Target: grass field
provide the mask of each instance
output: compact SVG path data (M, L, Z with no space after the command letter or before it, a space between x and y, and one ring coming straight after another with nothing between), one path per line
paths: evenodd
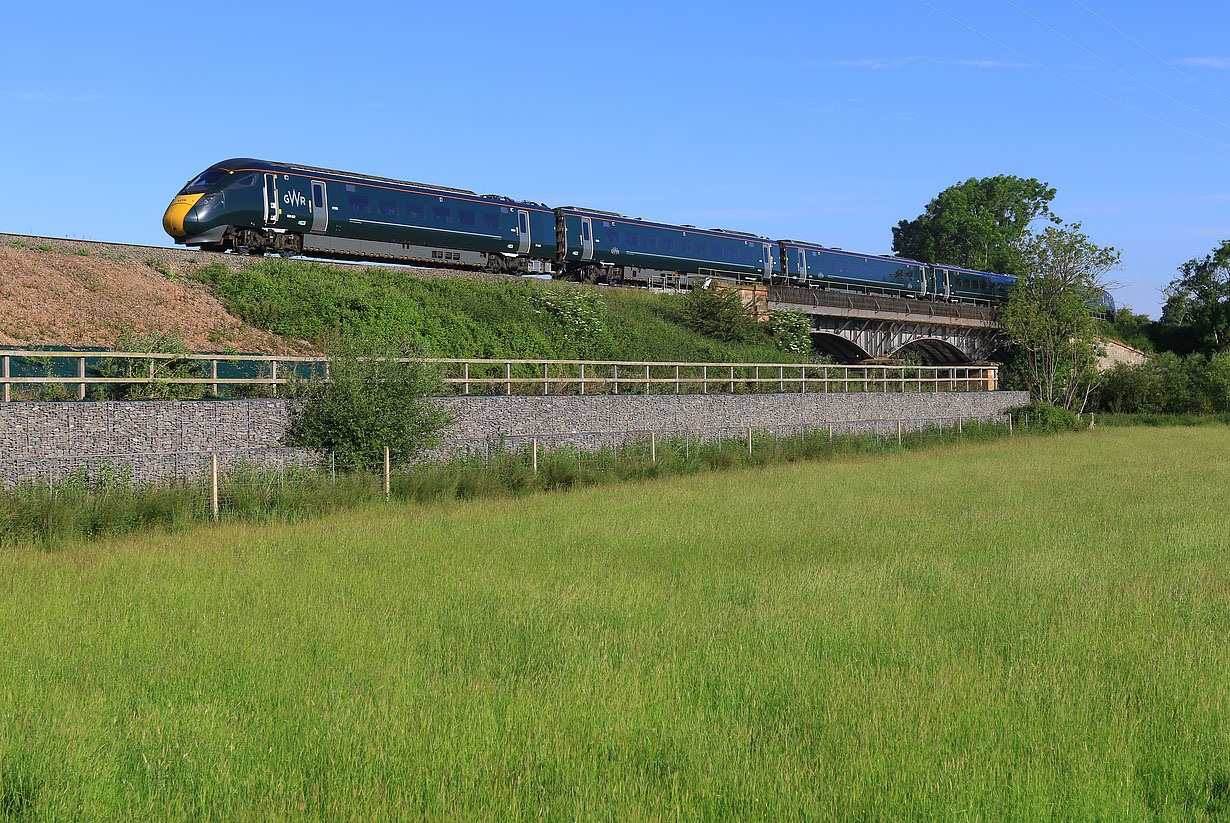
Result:
M634 483L516 499L370 506L294 525L228 525L43 552L8 548L0 559L0 820L452 820L1173 819L1230 819L1230 523L1225 504L1230 471L1230 427L1126 428Z

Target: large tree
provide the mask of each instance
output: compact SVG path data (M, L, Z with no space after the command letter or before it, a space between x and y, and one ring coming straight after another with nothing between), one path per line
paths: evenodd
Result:
M1176 327L1184 331L1191 341L1191 348L1210 354L1230 349L1230 240L1226 240L1204 258L1195 258L1179 266L1180 277L1173 280L1164 292L1166 299L1161 319L1162 324Z
M1067 227L1047 226L1041 233L1028 233L1020 243L1020 258L1025 272L1017 279L1000 314L1001 325L1020 353L1023 377L1033 399L1081 412L1098 381L1095 356L1094 323L1091 306L1104 288L1106 274L1120 263L1120 253L1113 248L1096 246L1075 223Z
M893 250L897 255L927 263L952 265L984 271L1012 274L1022 274L1021 245L1033 221L1044 219L1056 223L1062 222L1049 209L1057 190L1034 178L1024 179L1010 174L984 178L973 178L945 189L928 204L924 213L912 221L902 220L893 230Z

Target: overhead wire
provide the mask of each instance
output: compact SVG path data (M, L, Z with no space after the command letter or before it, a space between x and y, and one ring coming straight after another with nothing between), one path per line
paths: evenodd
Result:
M1151 49L1116 26L1104 17L1079 0L1073 0L1076 4L1117 33L1150 55L1188 80L1217 97L1225 102L1230 103L1230 98L1203 83L1192 75L1184 71L1178 66L1162 57Z
M1230 124L1218 119L1150 84L1146 81L1108 60L1022 8L1010 0L1003 0L1004 3L1063 39L1131 80L1206 119L1220 126L1230 129Z
M1140 109L1077 80L1030 56L1005 44L974 27L923 0L916 0L921 4L994 44L1022 58L1068 82L1143 117L1192 137L1230 149L1230 143L1196 132Z

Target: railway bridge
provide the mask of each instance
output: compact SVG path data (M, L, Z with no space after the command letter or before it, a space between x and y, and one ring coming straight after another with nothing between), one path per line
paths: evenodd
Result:
M812 321L812 338L815 348L843 362L856 362L871 359L916 355L926 365L957 365L990 359L1001 345L1001 333L994 309L989 306L937 302L832 290L771 286L753 296L758 308L798 310L808 314Z

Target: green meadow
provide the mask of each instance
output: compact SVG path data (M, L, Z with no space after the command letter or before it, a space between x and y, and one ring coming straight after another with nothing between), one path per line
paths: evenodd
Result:
M294 523L231 523L46 549L13 546L0 551L0 820L182 820L186 821L1015 819L1230 820L1230 427L1114 428L1044 437L1024 437L470 501L370 503Z

